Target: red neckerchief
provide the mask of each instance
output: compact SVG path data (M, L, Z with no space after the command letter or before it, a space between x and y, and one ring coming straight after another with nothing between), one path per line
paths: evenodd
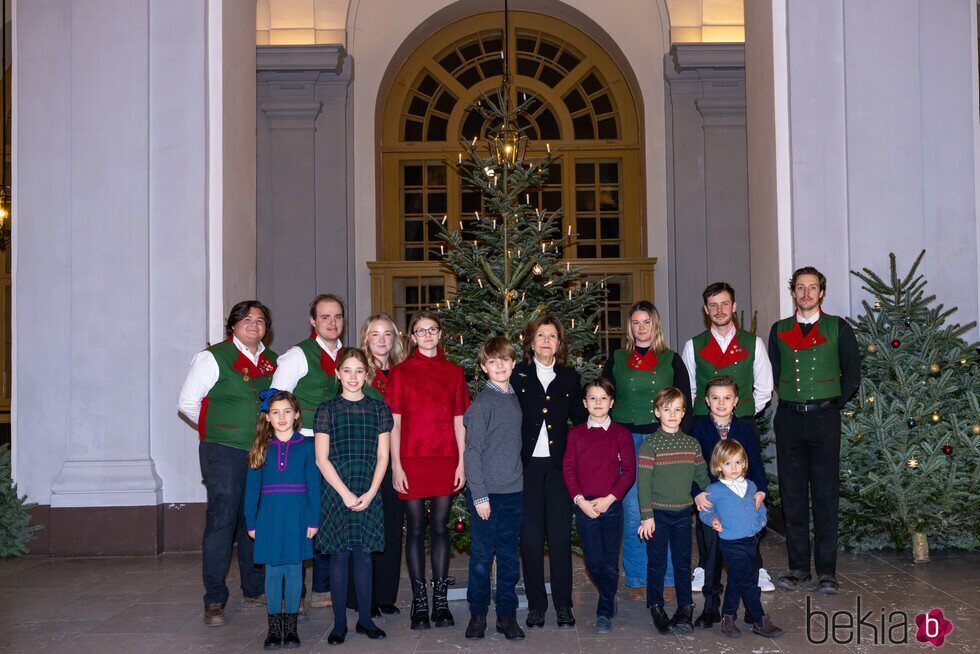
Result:
M233 369L243 375L245 381L249 381L250 378L261 377L271 374L276 370L277 366L268 359L263 352L259 356L257 364L253 364L251 360L243 353L239 350L239 354L232 366Z
M732 365L743 360L749 356L749 351L738 343L737 333L733 338L727 349L723 353L713 333L709 333L708 344L697 353L717 369L720 369Z
M794 320L793 327L786 331L777 333L777 336L793 350L797 350L808 349L819 345L825 343L827 339L821 333L819 327L819 317L823 315L821 310L817 320L813 323L811 328L808 333L804 336L802 332L801 324L794 313Z
M321 369L325 372L328 377L334 376L336 371L336 360L328 354L317 339L317 334L314 329L311 332L310 338L317 342L317 345L321 347L320 365Z
M652 347L647 350L646 354L641 356L636 349L632 350L627 361L627 367L634 370L649 371L653 371L658 363L658 358Z

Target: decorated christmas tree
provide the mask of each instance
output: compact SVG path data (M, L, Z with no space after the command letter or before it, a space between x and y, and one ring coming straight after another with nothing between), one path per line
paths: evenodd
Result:
M868 269L854 273L873 298L863 303L864 312L853 324L862 355L862 386L844 410L841 450L840 544L858 551L912 545L916 560L928 560L928 546L974 548L980 543L980 525L976 509L980 487L980 405L978 401L978 346L963 339L977 324L960 325L946 321L956 310L933 305L936 296L925 294L926 279L917 272L925 251L921 252L906 275L899 277L895 256L890 254L890 275L885 279Z
M605 295L604 281L586 279L580 270L561 260L563 249L575 238L570 226L563 232L560 211L542 211L532 203L537 188L547 180L549 166L558 154L549 150L538 159L524 161L527 139L519 126L519 116L533 97L511 110L507 84L495 94L482 97L478 107L489 127L485 144L476 139L465 144L467 156L458 160L458 171L466 187L480 189L482 210L463 220L462 229L446 231L444 218L435 220L441 225L440 237L444 242L444 265L455 274L455 290L440 308L446 356L463 367L473 396L481 389L484 376L477 362L478 349L490 336L506 335L521 354L524 325L541 314L553 314L562 321L569 352L568 364L577 368L584 378L598 375L596 339L601 302ZM458 495L449 514L453 550L469 550L469 515L464 496Z

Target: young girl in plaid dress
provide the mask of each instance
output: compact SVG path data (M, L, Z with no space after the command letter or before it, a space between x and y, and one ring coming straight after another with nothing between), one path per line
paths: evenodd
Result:
M330 555L330 581L335 623L328 637L328 644L343 644L347 633L346 610L350 562L353 558L354 584L358 601L358 617L356 631L374 640L387 636L372 620L372 552L384 551L383 513L379 491L386 471L389 453L389 435L393 422L391 412L383 401L365 395L363 391L369 368L367 358L362 350L347 347L339 355L335 369L342 389L341 395L319 405L314 420L316 463L326 481L321 502L321 523L316 542L317 549Z

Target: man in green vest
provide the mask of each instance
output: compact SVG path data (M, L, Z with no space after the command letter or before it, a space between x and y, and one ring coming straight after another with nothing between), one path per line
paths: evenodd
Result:
M338 390L335 369L336 357L343 346L340 340L344 330L345 308L341 298L331 294L320 294L310 303L309 318L312 332L310 336L288 350L279 358L278 367L272 379L272 388L294 392L300 405L303 426L302 433L309 438L313 437L313 420L317 407L323 402L337 395ZM317 608L331 606L329 591L329 557L316 552L313 559L311 607ZM305 616L305 607L301 607L301 616Z
M734 290L727 282L717 282L707 286L702 295L703 309L711 324L709 328L685 343L681 357L688 371L693 401L693 413L699 419L710 414L705 400L707 381L718 375L731 377L737 384L739 395L734 414L758 436L754 415L764 410L771 398L773 389L773 372L762 339L736 325L735 316L737 309ZM699 563L693 574L692 588L713 594L720 593L722 589L709 579L705 588L705 568L707 552L702 541L700 529L695 529L698 539ZM766 592L776 590L768 572L763 566L761 555L757 550L758 582L759 589Z
M853 330L845 319L822 312L821 306L826 290L826 277L814 267L803 267L794 272L789 285L796 310L794 315L776 322L769 334L769 354L778 387L779 402L774 421L779 489L785 520L789 571L777 581L782 589L813 587L810 572L810 505L812 501L814 530L814 567L819 580L819 591L827 595L837 593L836 566L838 527L841 409L856 391L860 382L860 358Z
M231 309L226 325L227 339L195 355L179 396L178 410L197 426L200 437L199 460L207 495L206 521L202 544L202 573L205 590L204 622L209 626L224 625L224 608L230 593L225 581L231 558L232 546L237 542L241 584L245 606L264 605L264 571L253 563L253 543L246 533L243 510L244 491L248 466L247 460L260 414L260 392L269 388L278 357L261 342L271 324L271 313L260 301L241 301Z

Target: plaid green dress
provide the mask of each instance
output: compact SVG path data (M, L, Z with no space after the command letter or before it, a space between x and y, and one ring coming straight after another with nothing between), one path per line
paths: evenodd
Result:
M376 469L379 434L390 432L393 426L392 413L383 401L367 396L355 402L339 396L319 405L314 418L314 432L329 434L329 459L348 488L358 496L369 490ZM320 528L316 536L316 550L331 554L355 550L374 552L384 550L384 530L381 492L377 493L368 509L358 512L352 511L345 506L341 497L326 481L322 486Z

